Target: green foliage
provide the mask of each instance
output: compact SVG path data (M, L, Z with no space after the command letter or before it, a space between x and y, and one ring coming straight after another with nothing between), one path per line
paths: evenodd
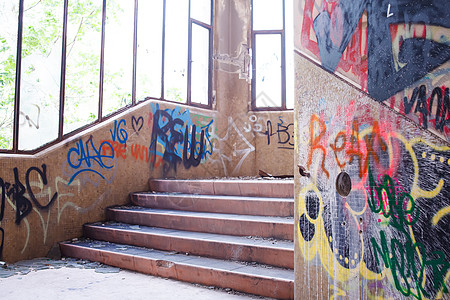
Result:
M97 119L99 82L100 78L100 44L102 24L102 1L96 0L68 0L68 14L67 59L66 72L64 125L72 130L95 121ZM37 69L39 65L34 63L34 57L38 57L42 60L50 57L53 51L60 51L62 44L62 27L64 1L58 0L34 0L25 2L22 47L22 59L29 58L27 67L23 68L22 72L28 76L33 75L33 82L36 90L41 90L46 87L43 82L45 78L39 78L37 74L41 74ZM12 133L15 91L16 65L16 54L14 48L16 40L11 40L11 34L5 29L0 28L0 149L10 148L12 143ZM119 22L121 15L120 1L107 0L107 21ZM40 99L39 107L59 106L59 92L43 91L45 98L35 97ZM124 98L127 105L131 95L119 89L107 92L118 99L118 104L108 109L110 113L124 105ZM120 74L114 74L110 77L120 77ZM114 81L121 79L109 78ZM17 10L10 12L17 14ZM56 83L60 78L55 78ZM17 28L15 23L12 27ZM58 111L60 107L55 107Z
M176 88L168 88L166 91L166 93L165 98L170 100L183 103L186 101L183 97L181 90L182 89Z

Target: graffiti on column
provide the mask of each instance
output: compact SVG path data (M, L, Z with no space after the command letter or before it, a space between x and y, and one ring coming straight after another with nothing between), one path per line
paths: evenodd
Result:
M447 282L450 275L450 184L448 177L450 170L450 147L438 146L421 139L407 139L391 125L381 126L374 120L352 118L342 123L326 119L314 114L310 118L309 135L309 149L306 156L309 169L313 170L311 183L305 186L299 195L298 239L301 252L306 261L313 261L318 256L323 267L334 281L347 282L352 278L364 277L366 293L378 297L382 293L377 290L381 283L388 282L391 287L383 288L383 294L392 296L399 295L421 299L438 299L449 295ZM344 170L351 178L351 191L347 196L340 193L335 181L338 170ZM349 125L341 127L337 123Z
M359 84L361 88L378 101L383 101L423 126L429 128L450 139L450 104L448 99L450 44L450 9L445 1L435 0L428 1L414 0L340 0L336 1L318 0L304 0L301 36L301 50L317 58L326 70L342 74L351 81Z

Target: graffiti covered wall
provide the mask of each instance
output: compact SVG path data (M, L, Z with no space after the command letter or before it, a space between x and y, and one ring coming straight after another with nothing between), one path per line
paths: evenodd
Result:
M3 155L0 160L0 186L1 190L0 215L0 254L1 260L12 262L17 260L43 256L59 241L81 236L82 223L104 220L104 210L107 206L127 203L129 192L146 190L148 186L147 182L150 177L204 178L223 174L217 164L208 165L208 161L213 153L216 113L212 111L198 110L194 113L185 107L169 105L155 102L139 106L111 120L78 135L62 143L33 156Z
M391 107L423 127L432 131L450 141L450 102L449 93L450 23L449 19L450 11L446 1L436 0L431 1L411 0L339 0L335 1L319 0L297 0L295 4L295 48L319 63L323 68L340 76L353 83L378 101Z
M450 27L449 21L450 10L444 1L347 1L295 0L296 122L295 163L303 167L310 177L296 175L296 214L295 219L296 299L450 299L450 109L449 89Z
M11 262L24 259L45 256L57 242L81 236L83 223L104 220L104 207L128 203L129 192L148 190L148 178L170 178L187 179L250 176L258 176L258 167L272 174L292 174L293 148L293 132L292 113L260 113L256 114L242 113L229 116L213 111L152 100L38 154L33 156L2 155L0 161L0 186L1 190L0 215L0 260Z
M295 163L305 168L310 177L296 176L296 253L296 299L449 299L450 271L450 144L431 133L389 108L380 104L348 84L324 71L315 64L300 55L296 55L297 104L296 113L296 152ZM325 83L318 86L315 82Z

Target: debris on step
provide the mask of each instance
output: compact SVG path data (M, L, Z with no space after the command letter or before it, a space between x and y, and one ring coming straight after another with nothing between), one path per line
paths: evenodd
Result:
M294 178L294 176L292 175L273 175L262 170L259 170L259 176L265 179L281 179L290 178Z

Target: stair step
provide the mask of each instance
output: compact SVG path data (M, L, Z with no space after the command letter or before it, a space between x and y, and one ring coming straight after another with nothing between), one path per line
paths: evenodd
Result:
M106 210L106 214L109 220L125 223L154 227L158 227L200 232L246 236L256 236L268 238L275 238L285 240L293 240L294 232L293 218L285 217L254 216L250 215L227 214L219 213L195 212L175 210L144 208L140 207L111 207Z
M143 207L154 208L179 210L208 212L241 214L250 215L275 216L294 216L294 202L293 198L284 198L252 197L234 196L212 195L185 194L177 193L161 193L147 192L145 193L132 193L131 198L132 204Z
M112 222L106 223L96 223L84 225L84 236L96 240L102 240L117 243L169 251L174 251L209 257L231 260L264 263L284 268L294 268L294 247L293 242L270 239L224 235L159 228Z
M267 180L263 179L247 180L241 180L237 179L229 180L176 180L172 179L168 180L160 179L149 179L149 186L151 191L162 192L174 192L192 194L223 195L236 196L258 196L271 197L294 198L294 180Z
M211 286L226 288L231 288L237 291L280 299L292 299L294 295L294 271L262 265L250 265L237 262L178 254L171 252L149 249L126 245L106 242L87 240L73 242L64 242L60 244L61 252L65 256L87 259L118 267L152 275Z

